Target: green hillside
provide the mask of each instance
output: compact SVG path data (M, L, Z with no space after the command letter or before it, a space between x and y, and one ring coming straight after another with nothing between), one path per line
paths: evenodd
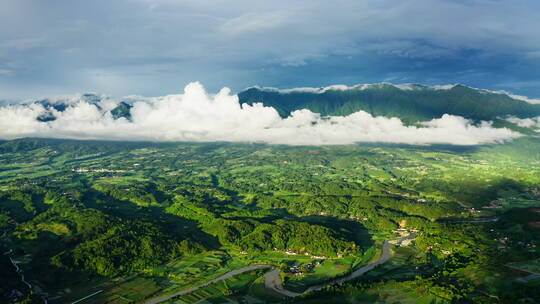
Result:
M261 101L264 105L275 107L281 116L286 117L293 111L304 108L323 115L347 115L362 110L368 112L373 115L398 117L407 122L412 122L440 117L444 114L453 114L476 120L492 120L500 116L512 115L519 117L531 117L540 115L540 105L531 104L521 100L514 99L505 94L496 93L472 88L462 85L456 85L449 89L438 89L417 85L412 85L407 89L402 89L390 84L380 84L355 87L346 90L338 89L321 90L317 92L313 92L298 90L292 90L285 92L273 89L251 88L239 93L240 102L250 104Z

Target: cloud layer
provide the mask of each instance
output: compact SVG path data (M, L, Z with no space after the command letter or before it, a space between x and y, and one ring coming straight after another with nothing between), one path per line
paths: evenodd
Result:
M184 94L151 98L131 97L131 119L121 118L115 119L110 111L119 103L115 100L106 98L89 100L83 96L66 100L70 104L63 112L38 103L11 105L0 108L0 138L9 139L24 137L39 137L85 139L171 141L192 141L199 142L218 141L241 142L261 142L275 144L300 145L333 145L373 142L413 144L439 144L472 145L488 143L497 143L513 139L521 135L504 128L494 128L488 121L473 125L470 121L458 116L444 115L440 118L421 123L417 126L405 126L399 118L374 117L362 110L347 116L323 117L306 109L296 111L286 118L281 118L275 109L261 104L240 105L237 95L232 95L228 88L224 88L214 95L208 94L200 83L191 83L185 87ZM57 118L52 121L42 122L36 118L52 114Z
M539 133L540 131L540 116L537 117L529 118L520 119L522 118L514 117L510 117L506 118L506 120L517 125L517 126L525 128L529 128L536 129Z

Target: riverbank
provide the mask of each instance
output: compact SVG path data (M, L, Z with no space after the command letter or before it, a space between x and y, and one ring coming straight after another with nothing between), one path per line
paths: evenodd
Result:
M155 304L163 302L178 296L185 295L207 286L227 279L233 276L249 271L260 269L272 269L264 274L265 287L287 297L295 297L315 291L321 290L328 286L345 283L358 277L371 270L377 266L386 262L392 257L390 240L386 240L383 245L381 256L375 261L365 265L357 269L348 275L331 280L323 283L308 287L306 290L300 293L288 290L283 287L278 267L274 265L262 264L251 265L235 270L229 272L217 278L203 284L187 289L171 294L152 299L145 302L147 304ZM391 241L400 242L414 239L417 235L410 234Z

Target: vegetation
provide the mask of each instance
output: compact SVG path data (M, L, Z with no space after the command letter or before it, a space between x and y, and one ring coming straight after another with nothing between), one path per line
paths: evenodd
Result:
M297 109L306 109L325 115L347 115L362 110L377 116L387 116L398 117L409 123L419 121L429 120L440 117L444 114L457 115L476 120L495 120L501 116L512 115L522 117L534 117L540 115L540 105L535 105L512 98L507 95L472 88L462 85L457 85L447 90L438 90L418 85L410 90L403 90L389 84L370 85L366 88L354 88L347 90L328 90L320 93L304 92L300 91L287 93L276 91L251 88L239 93L240 102L249 104L260 102L267 106L273 106L284 118Z
M0 142L0 228L2 252L0 256L0 294L9 302L41 302L45 296L50 304L71 302L100 291L81 303L132 303L198 286L247 265L264 264L277 266L285 288L299 293L312 286L347 274L381 257L383 241L397 238L396 232L417 234L414 242L403 247L393 246L394 258L354 280L287 300L300 303L386 302L415 303L506 303L530 299L538 301L538 262L540 258L540 139L533 137L523 137L511 143L474 147L375 145L325 147L297 147L254 144L198 143L169 144L27 139ZM269 269L258 269L233 276L169 301L179 303L202 301L245 301L253 299L279 303L284 301L284 296L264 286L264 273ZM32 286L28 287L21 279L21 273Z

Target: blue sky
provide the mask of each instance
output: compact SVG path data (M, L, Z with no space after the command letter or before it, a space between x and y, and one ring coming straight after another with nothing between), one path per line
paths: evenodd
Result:
M180 92L188 82L200 81L212 92L226 85L236 91L252 85L274 86L283 88L381 82L435 84L464 83L471 86L504 91L540 98L540 2L533 0L498 1L494 0L456 0L452 1L424 0L398 1L394 0L268 1L95 0L91 1L59 0L7 0L0 3L0 99L13 99L91 91L117 96L136 94L154 96Z

